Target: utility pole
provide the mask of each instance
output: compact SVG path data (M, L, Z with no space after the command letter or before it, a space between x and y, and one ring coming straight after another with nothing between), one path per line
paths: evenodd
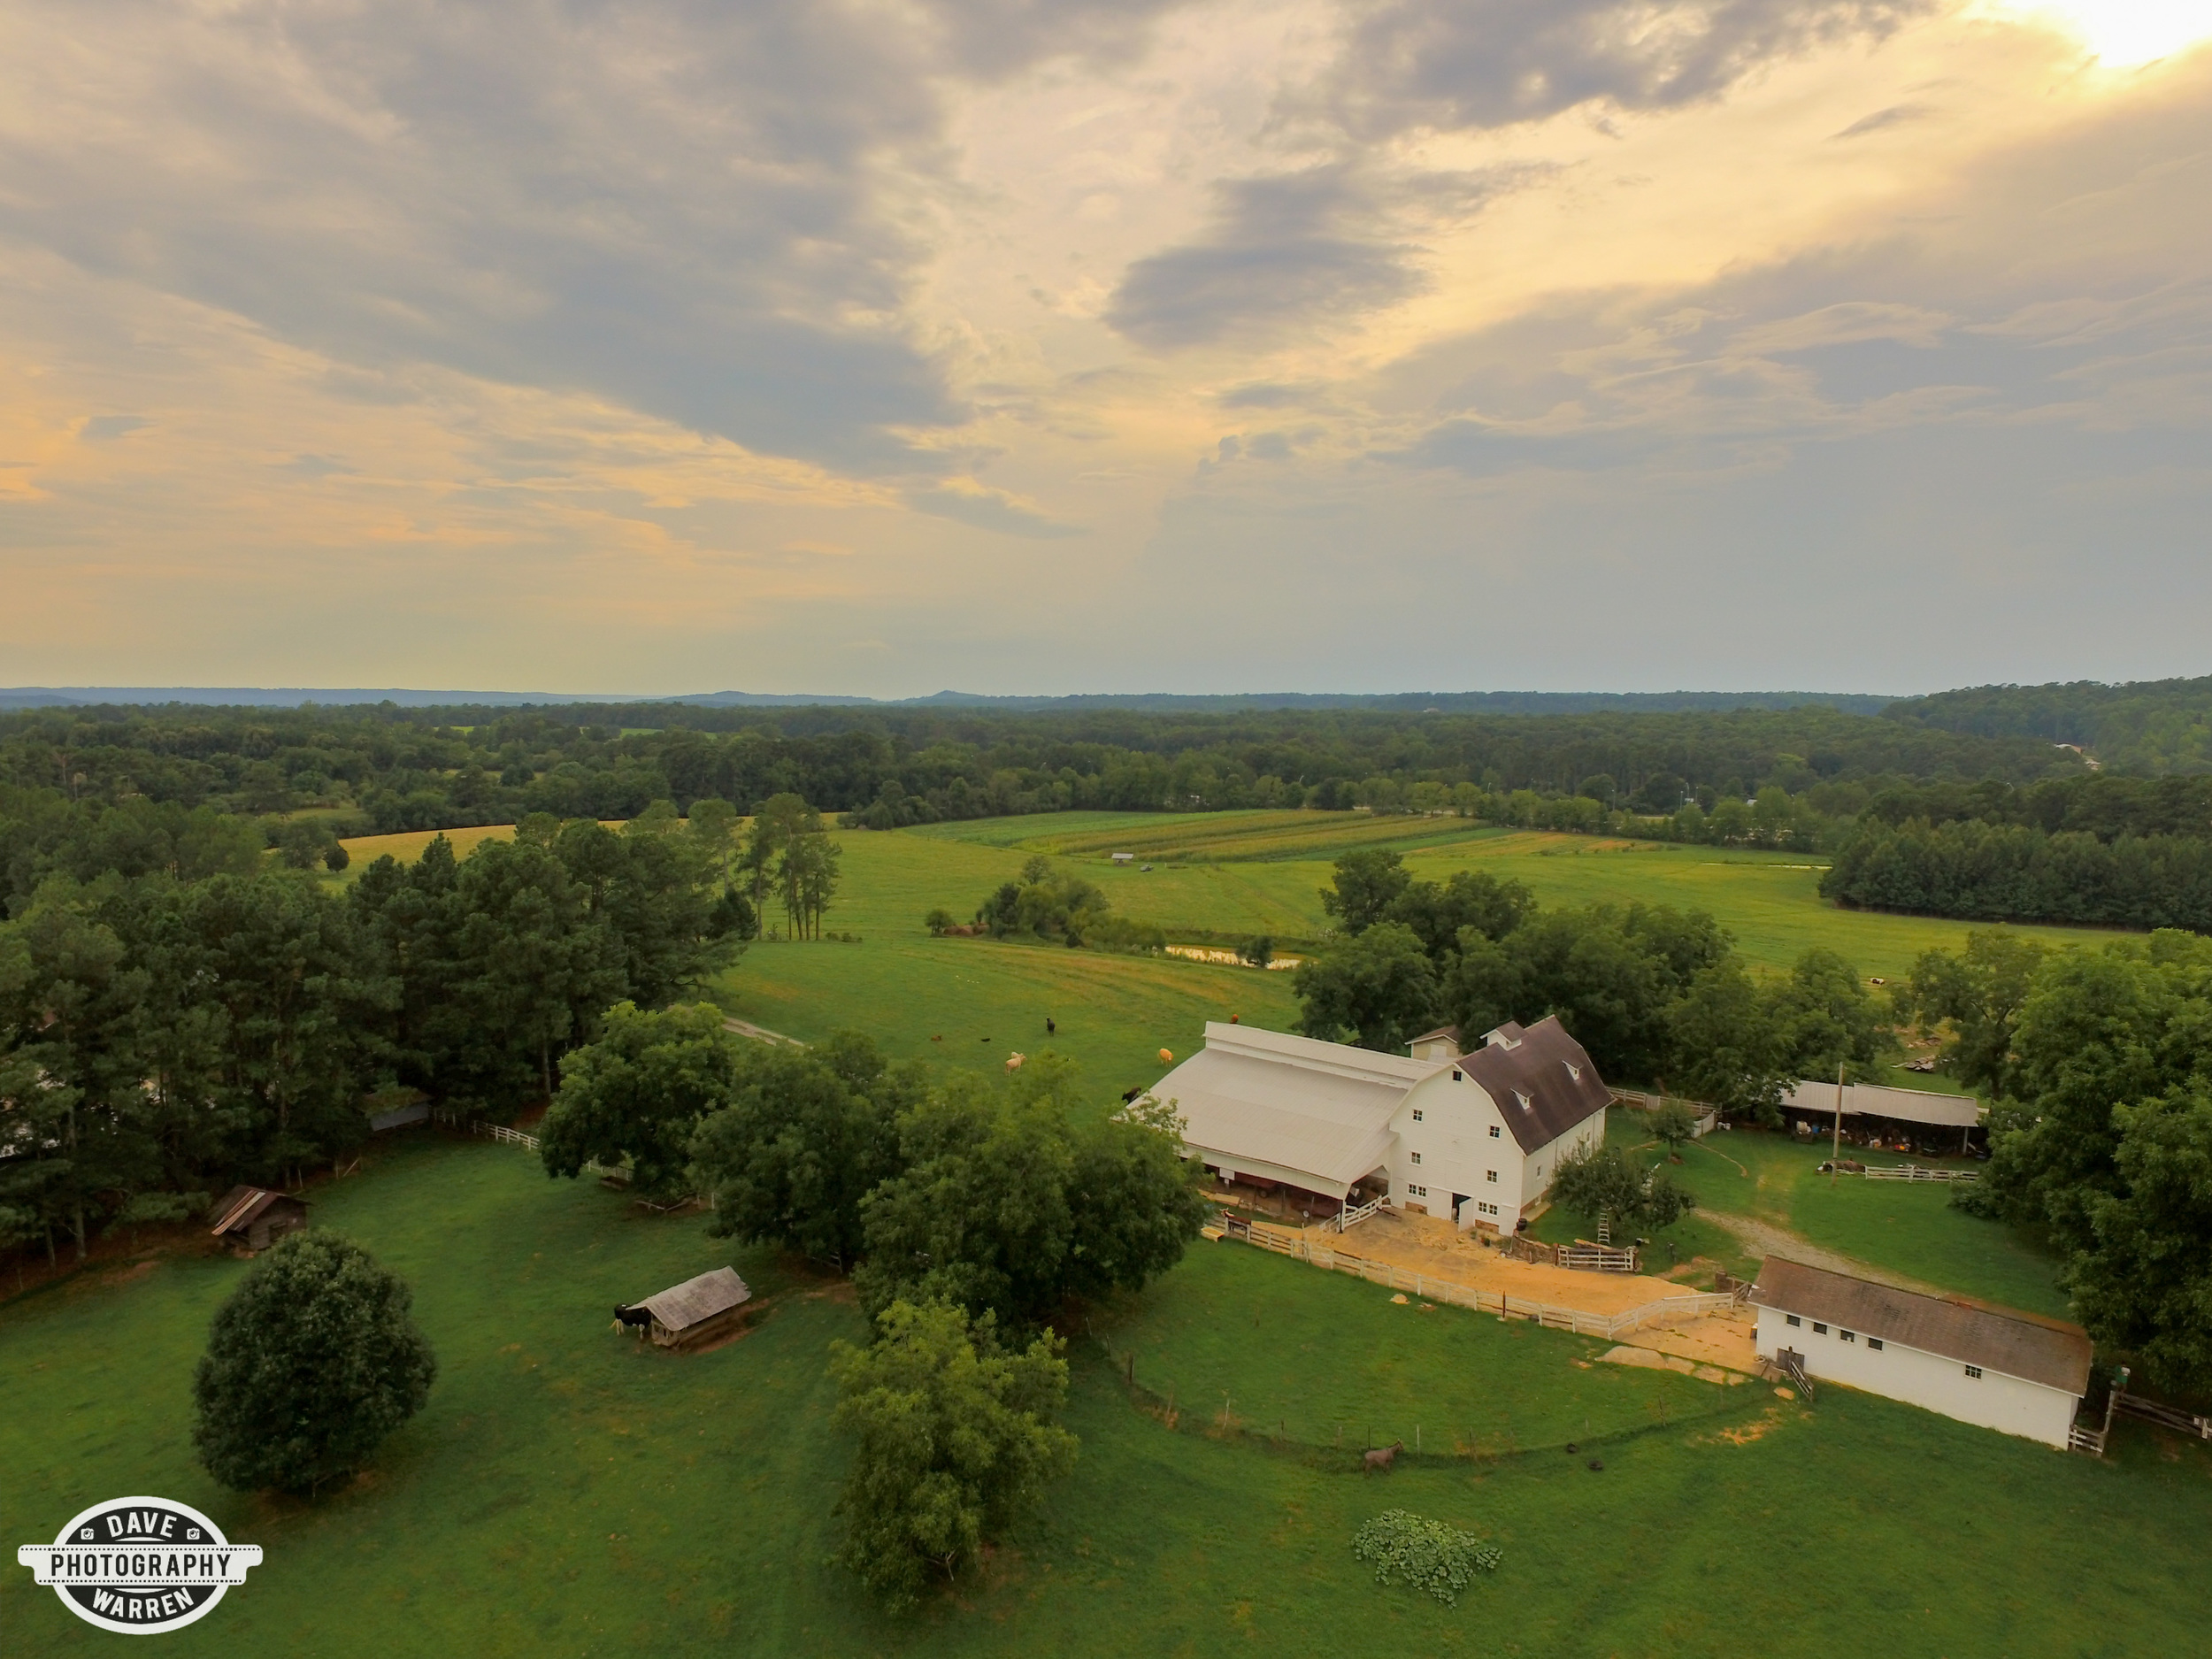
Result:
M1844 1091L1845 1063L1839 1059L1839 1064L1836 1094L1836 1104L1831 1166L1832 1187L1839 1175L1841 1119L1844 1112Z

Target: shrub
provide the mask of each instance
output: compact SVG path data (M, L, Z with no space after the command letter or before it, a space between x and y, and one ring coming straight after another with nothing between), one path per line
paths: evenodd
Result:
M836 1425L857 1438L855 1455L836 1509L846 1532L839 1558L895 1609L913 1605L934 1573L950 1580L995 1537L1038 1502L1047 1483L1066 1473L1076 1455L1077 1439L1054 1421L1065 1401L1068 1374L1060 1343L1048 1333L1020 1350L1001 1348L989 1316L972 1323L955 1307L895 1302L879 1316L876 1343L865 1348L833 1343L833 1371L841 1387Z
M1483 1545L1472 1535L1442 1522L1421 1517L1402 1509L1389 1509L1361 1526L1352 1544L1356 1558L1377 1564L1376 1583L1387 1586L1396 1578L1424 1590L1446 1605L1455 1604L1459 1593L1472 1583L1477 1571L1496 1571L1502 1561L1502 1550Z
M261 1258L217 1314L193 1380L196 1444L204 1465L223 1484L242 1491L269 1487L309 1493L357 1471L384 1440L424 1405L436 1371L435 1356L411 1317L408 1286L349 1239L322 1231L291 1233Z

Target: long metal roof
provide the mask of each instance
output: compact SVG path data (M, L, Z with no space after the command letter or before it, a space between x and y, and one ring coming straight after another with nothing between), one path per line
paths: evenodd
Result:
M2091 1340L2080 1326L1998 1306L1905 1291L1770 1255L1763 1263L1749 1299L1761 1307L1808 1318L2081 1396L2086 1392L2092 1354Z
M1845 1117L1863 1116L1944 1127L1967 1128L1981 1124L1981 1103L1977 1098L1865 1084L1843 1086ZM1834 1114L1837 1087L1833 1082L1801 1081L1784 1096L1784 1106L1806 1112Z
M1308 1177L1314 1190L1340 1192L1383 1164L1392 1139L1389 1121L1411 1085L1440 1069L1442 1064L1213 1021L1206 1026L1207 1047L1172 1071L1149 1092L1160 1101L1171 1102L1186 1122L1186 1143L1234 1163L1265 1164Z

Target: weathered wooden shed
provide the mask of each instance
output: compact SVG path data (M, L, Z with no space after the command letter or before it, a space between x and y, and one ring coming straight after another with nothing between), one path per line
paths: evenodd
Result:
M249 1255L263 1250L285 1234L307 1225L307 1202L281 1193L249 1186L238 1186L230 1190L207 1214L212 1234L227 1241L233 1249Z
M654 1344L672 1348L694 1346L728 1333L742 1321L744 1306L751 1300L752 1291L731 1267L725 1266L702 1274L634 1304L651 1314L650 1338Z

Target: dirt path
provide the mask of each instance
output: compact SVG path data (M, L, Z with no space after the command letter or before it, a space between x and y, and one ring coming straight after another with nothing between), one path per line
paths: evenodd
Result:
M1778 1255L1816 1267L1921 1294L1941 1296L1952 1294L1939 1287L1820 1247L1784 1227L1763 1220L1702 1208L1695 1212L1698 1217L1732 1233L1750 1253L1762 1256Z
M773 1045L777 1044L802 1047L807 1046L798 1040L773 1032L752 1023L732 1017L726 1017L725 1025L726 1028L751 1039Z

